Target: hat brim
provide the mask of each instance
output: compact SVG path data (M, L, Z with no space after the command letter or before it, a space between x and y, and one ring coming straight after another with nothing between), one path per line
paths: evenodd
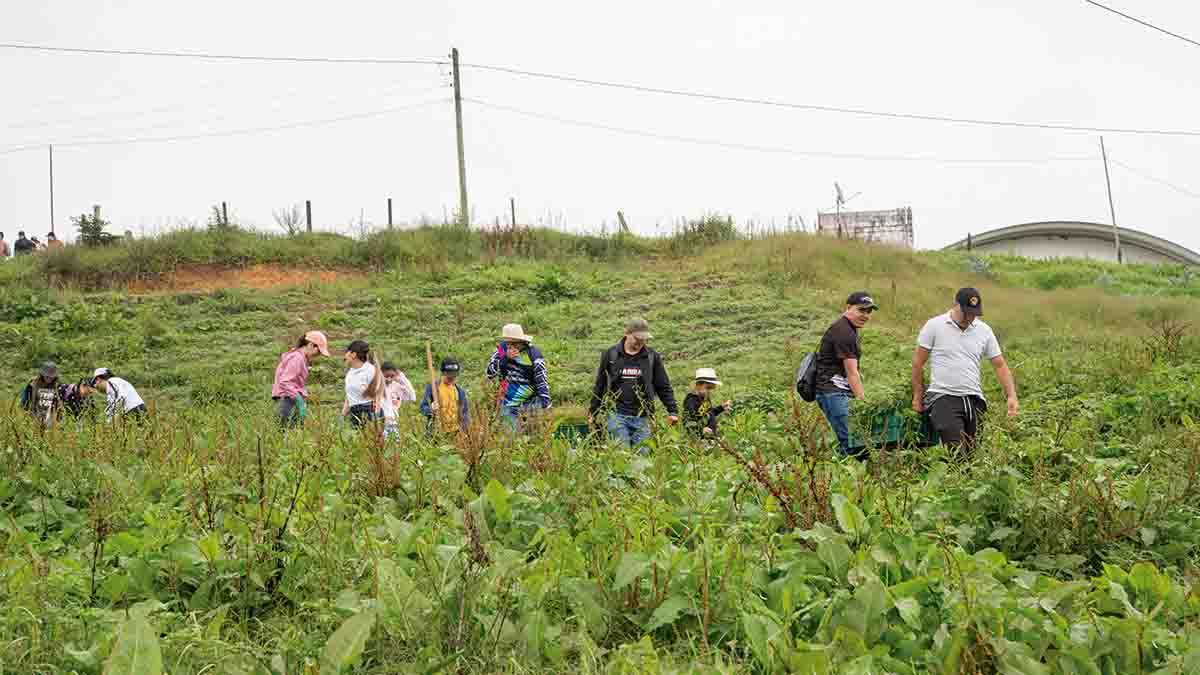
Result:
M977 306L973 307L968 305L969 306L963 306L962 310L964 314L972 316L979 317L983 316L984 312L982 306Z
M723 384L720 380L704 378L696 378L695 382L699 383L703 383L712 384L717 386L721 386Z
M506 342L511 341L515 341L522 342L528 344L532 343L533 337L528 335L516 336L504 336L500 336L500 340Z
M636 331L638 332L629 333L629 335L638 339L645 341L652 339L653 335L646 331Z
M332 355L326 346L317 345L319 353L323 356L328 357Z
M859 309L863 309L878 310L879 306L874 303L867 303L865 304L856 305Z

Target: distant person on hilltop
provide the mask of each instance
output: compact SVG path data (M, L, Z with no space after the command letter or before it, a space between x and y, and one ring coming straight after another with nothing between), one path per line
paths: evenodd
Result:
M823 335L816 356L816 401L838 440L838 450L843 455L852 455L850 427L851 398L861 401L866 397L859 367L861 355L860 331L870 321L872 314L878 307L868 292L860 291L849 294L843 314L831 324Z
M27 239L24 231L19 231L18 237L13 246L14 256L30 255L36 248L36 244L29 239Z
M62 405L58 384L58 368L53 362L46 362L41 367L37 376L30 381L21 393L20 404L43 428L49 428L54 426L61 411Z
M1006 396L1008 417L1015 417L1020 410L1014 378L1002 354L1001 348L992 329L982 321L983 307L980 292L973 288L962 288L956 294L954 306L947 312L929 320L919 334L912 362L913 409L918 412L927 412L931 423L945 446L970 453L974 448L987 406L981 384L980 361L985 358L991 362ZM924 369L927 362L930 366L930 382L927 389L924 383Z
M501 380L499 404L501 417L510 430L517 431L529 417L538 411L552 407L545 359L533 343L533 337L525 334L521 326L517 324L508 324L502 327L500 341L487 366L486 373L489 380Z
M678 422L678 409L674 393L661 356L647 345L651 337L647 321L633 318L627 326L625 336L615 345L602 353L589 410L589 423L596 423L596 415L606 403L612 401L612 408L607 417L607 429L610 437L633 449L640 448L650 436L650 419L655 412L654 397L658 398L667 410L670 425Z
M308 394L306 387L311 363L321 356L330 357L326 336L321 331L309 331L299 338L297 345L292 349L282 354L276 370L271 395L272 399L277 402L276 415L279 422L284 428L302 425L306 416L306 401Z
M47 234L47 241L46 245L47 249L58 249L64 247L64 243L56 237L55 233L52 232Z
M5 240L5 236L3 232L0 232L0 260L7 259L11 254L9 243Z

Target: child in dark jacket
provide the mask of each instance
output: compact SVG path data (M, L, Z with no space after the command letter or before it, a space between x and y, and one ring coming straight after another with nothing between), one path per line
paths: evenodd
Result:
M445 358L441 364L441 376L439 382L427 384L419 406L422 415L426 417L431 432L435 431L450 435L464 434L468 431L470 423L469 403L466 392L456 383L460 370L460 364L454 358ZM435 397L434 386L438 390Z
M715 404L712 399L713 392L721 384L714 369L710 368L701 368L696 371L694 383L684 402L684 426L692 435L704 437L715 436L718 432L719 415L730 410L733 404L728 400L721 404Z

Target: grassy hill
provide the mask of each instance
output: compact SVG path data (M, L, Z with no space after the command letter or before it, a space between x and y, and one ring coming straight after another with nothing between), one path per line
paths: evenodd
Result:
M156 413L144 430L65 427L43 435L12 410L0 432L0 661L21 672L92 672L158 655L169 672L270 672L438 672L1200 672L1198 567L1200 556L1200 347L1194 338L1200 281L1186 269L908 252L794 234L745 239L712 218L664 240L522 231L465 232L451 227L379 233L361 241L334 236L270 237L233 230L185 232L101 249L72 249L0 265L0 374L14 396L42 360L54 359L69 378L105 365L137 385ZM461 360L472 398L487 398L482 373L502 323L520 322L547 356L556 406L585 405L599 356L635 314L648 318L680 398L694 368L715 366L737 406L722 447L698 447L671 429L659 429L650 458L538 436L513 442L480 426L460 448L425 440L410 409L400 445L383 447L341 429L341 348L360 337L424 385L424 344ZM1023 414L1012 422L991 414L983 448L969 464L952 461L939 450L879 453L867 464L834 460L820 413L789 398L794 369L854 289L869 289L883 306L864 332L863 368L870 410L907 407L908 361L919 325L947 308L962 285L979 286L1022 393ZM278 355L311 327L328 332L335 355L313 369L314 420L303 433L282 438L270 423L269 387ZM1000 398L993 376L985 374L990 399Z

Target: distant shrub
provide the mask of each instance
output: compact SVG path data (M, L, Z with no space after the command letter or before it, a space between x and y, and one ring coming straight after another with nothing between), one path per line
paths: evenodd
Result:
M669 240L668 247L672 254L681 255L721 243L738 239L738 232L731 217L711 214L696 220L690 220L677 227L675 232Z
M534 295L540 303L549 304L578 297L580 293L575 282L569 275L558 269L547 269L539 273L536 283L533 288Z
M0 296L0 321L15 323L48 315L57 308L57 304L44 293L37 293L32 292Z

